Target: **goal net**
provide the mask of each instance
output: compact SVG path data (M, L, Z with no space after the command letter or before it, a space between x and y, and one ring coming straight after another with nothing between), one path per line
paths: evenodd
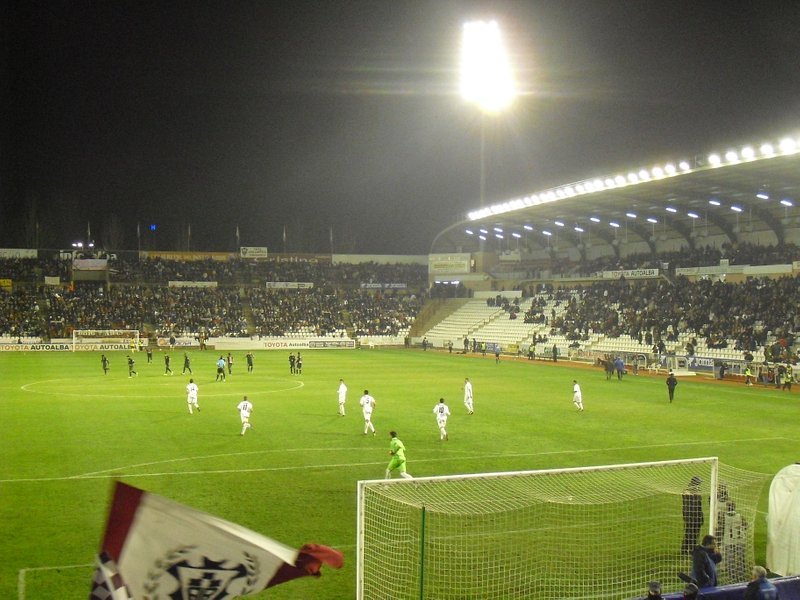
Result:
M138 330L121 329L85 330L77 329L72 331L72 351L110 351L114 350L135 351L140 348L140 335Z
M746 580L753 562L753 544L757 501L768 476L721 465L715 457L674 461L551 470L391 480L360 481L358 485L357 599L411 600L522 599L553 600L576 599L626 599L643 596L651 579L661 581L665 593L683 589L677 573L691 569L691 557L682 547L688 529L683 517L684 497L692 494L702 508L702 521L695 544L708 532L718 536L724 561L719 565L720 583Z

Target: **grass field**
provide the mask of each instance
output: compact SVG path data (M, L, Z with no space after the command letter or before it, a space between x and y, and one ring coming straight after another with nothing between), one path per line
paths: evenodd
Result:
M0 353L0 576L0 598L83 599L88 595L92 561L103 532L111 486L115 478L238 523L292 546L314 541L342 549L347 562L341 571L326 570L321 580L299 580L263 593L264 598L351 599L355 594L356 481L382 477L388 458L388 430L396 429L407 448L409 472L416 476L564 467L713 456L735 467L771 474L798 459L798 394L714 382L702 376L681 380L673 405L668 403L664 377L629 376L622 381L606 381L602 370L564 362L549 363L508 360L403 350L306 351L303 376L290 376L286 352L256 352L254 373L246 374L243 351L227 383L214 383L216 353L193 351L194 377L200 388L201 414L188 415L179 355L173 361L174 376L163 376L163 357L157 352L151 365L137 354L138 378L128 378L123 353L112 353L110 374L102 374L99 353ZM378 402L373 420L379 435L365 437L357 399L366 387ZM440 442L432 408L442 395L451 406L450 442ZM245 393L254 402L253 429L241 438L237 403ZM467 416L461 401L464 376L470 376L475 386L475 415ZM340 376L349 386L346 418L337 417L336 392ZM585 411L577 414L571 402L572 378L582 383ZM762 561L765 553L764 521L758 520L756 557Z

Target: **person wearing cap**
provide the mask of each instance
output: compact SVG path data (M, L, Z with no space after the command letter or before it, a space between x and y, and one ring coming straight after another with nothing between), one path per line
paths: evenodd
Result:
M678 383L677 379L674 375L674 371L670 371L668 376L666 380L666 384L668 389L669 399L670 403L674 402L673 401L675 389Z
M661 592L661 585L659 581L652 581L648 583L648 589L646 597L648 599L653 599L664 600Z
M682 513L684 525L684 537L681 549L684 554L691 554L697 542L700 531L704 521L702 502L702 497L700 493L699 487L702 482L701 478L695 475L691 479L688 486L682 493Z
M777 589L775 585L767 579L767 572L765 568L756 564L752 570L752 577L746 588L744 600L778 600L780 597Z

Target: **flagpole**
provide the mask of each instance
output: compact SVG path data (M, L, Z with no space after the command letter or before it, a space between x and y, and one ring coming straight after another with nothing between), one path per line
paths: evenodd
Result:
M136 231L137 235L137 252L140 253L141 251L141 240L140 229L140 225L137 221ZM139 258L137 255L137 259Z
M283 230L283 253L286 254L286 243L287 239L286 232L286 226L284 223Z

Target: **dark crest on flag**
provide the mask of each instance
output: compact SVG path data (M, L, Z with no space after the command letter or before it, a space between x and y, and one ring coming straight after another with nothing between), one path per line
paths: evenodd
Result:
M246 564L232 562L228 560L216 561L204 555L200 561L196 554L190 558L186 555L193 554L196 548L191 545L169 553L162 559L155 562L154 567L149 573L146 589L155 599L159 597L158 588L169 595L164 597L173 600L224 600L255 592L254 585L258 579L258 562L252 555L246 553Z

